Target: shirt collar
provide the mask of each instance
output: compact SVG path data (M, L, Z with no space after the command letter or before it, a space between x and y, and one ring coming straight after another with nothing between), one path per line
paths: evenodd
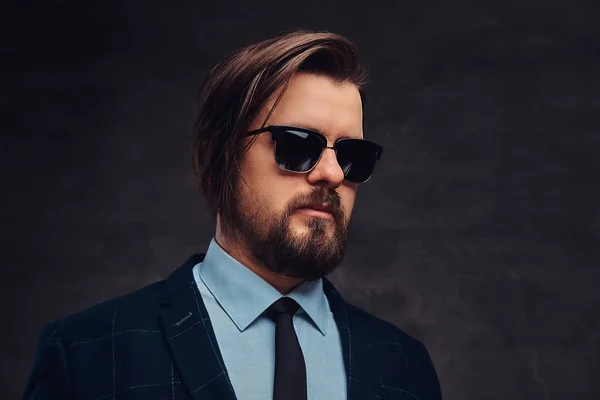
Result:
M201 279L223 309L239 330L243 331L273 303L281 297L281 293L249 269L229 255L216 241L213 236L210 243L204 260L195 267L195 279ZM312 282L303 282L286 295L296 301L300 306L298 313L306 313L324 337L326 333L328 312L328 305L323 290L323 283L320 279Z

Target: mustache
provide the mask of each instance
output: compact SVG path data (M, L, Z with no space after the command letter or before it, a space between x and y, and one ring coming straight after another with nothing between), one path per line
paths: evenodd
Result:
M294 200L290 206L290 211L293 212L294 210L306 207L313 203L326 203L333 208L334 212L339 213L341 210L341 198L339 194L333 190L329 190L321 188L313 190L310 194L300 196Z

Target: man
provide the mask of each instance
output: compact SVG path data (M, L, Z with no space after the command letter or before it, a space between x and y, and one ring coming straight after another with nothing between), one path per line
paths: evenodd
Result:
M399 329L345 302L326 276L341 263L358 185L369 180L383 147L363 138L362 119L366 75L354 45L343 37L328 33L298 31L243 48L227 56L211 71L200 92L194 127L194 162L196 177L216 220L216 233L206 253L195 255L164 280L47 325L41 335L32 372L23 397L27 399L383 399L442 399L436 373L425 346Z

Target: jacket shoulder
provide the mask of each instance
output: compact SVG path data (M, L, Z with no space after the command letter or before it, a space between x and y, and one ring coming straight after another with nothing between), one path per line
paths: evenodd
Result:
M360 308L349 303L345 303L348 311L349 318L353 323L353 329L357 329L366 337L378 342L399 342L407 345L411 344L415 345L421 342L420 341L396 326Z
M378 349L377 357L381 370L381 378L387 394L392 398L399 393L400 388L411 388L411 392L415 398L437 400L442 398L440 385L434 365L427 349L423 343L394 325L375 316L357 307L347 303L347 308L352 330L361 332L358 337L362 337L370 349Z
M157 317L161 289L165 281L163 280L148 285L125 295L106 300L47 324L46 330L54 328L60 336L64 345L70 346L84 343L95 340L100 340L104 337L129 331L150 332L159 332Z

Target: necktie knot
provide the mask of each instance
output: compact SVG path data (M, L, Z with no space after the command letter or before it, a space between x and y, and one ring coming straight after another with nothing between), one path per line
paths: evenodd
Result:
M277 321L278 317L282 315L292 316L296 313L300 306L296 301L291 298L287 297L282 297L274 302L266 311L266 315L273 320Z

